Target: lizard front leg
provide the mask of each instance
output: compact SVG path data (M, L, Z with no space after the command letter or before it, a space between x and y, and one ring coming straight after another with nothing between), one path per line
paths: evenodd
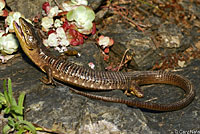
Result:
M46 78L45 76L40 79L43 83L48 84L56 85L55 84L55 83L53 79L52 73L52 69L49 67L51 66L45 65L42 67L45 72L46 72L47 76Z

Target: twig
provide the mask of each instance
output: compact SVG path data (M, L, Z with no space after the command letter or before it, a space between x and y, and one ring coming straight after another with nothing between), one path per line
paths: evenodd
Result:
M113 6L115 7L110 6L109 8L110 8L115 11L116 11L116 14L118 14L122 16L122 17L130 22L129 24L132 26L134 25L135 26L140 30L143 32L145 31L136 23L131 19L126 16L129 14L127 9L119 6Z
M64 132L62 132L58 130L53 129L55 130L50 129L40 126L37 124L33 124L36 128L37 131L45 132L57 134L67 134Z
M155 97L153 98L152 98L148 100L144 101L146 102L150 102L154 100L157 100L159 98Z
M118 72L123 65L124 65L123 62L127 53L129 50L128 48L124 53L123 57L120 64L118 69L117 70Z
M63 11L64 11L64 8L61 6L59 4L57 1L58 0L54 0L55 4Z

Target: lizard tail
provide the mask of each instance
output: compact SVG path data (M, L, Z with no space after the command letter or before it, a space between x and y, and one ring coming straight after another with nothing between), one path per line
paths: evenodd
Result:
M185 97L182 99L176 102L169 104L159 104L155 103L147 102L132 100L128 100L120 98L108 97L97 95L92 94L87 92L80 91L75 89L70 89L74 92L80 95L81 95L94 99L96 99L104 101L118 103L122 103L127 105L136 107L141 108L158 111L171 111L178 110L188 105L194 98L195 94L193 88L193 87L190 81L184 77L173 73L157 71L151 72L153 71L145 71L143 72L141 74L141 72L136 75L135 76L135 72L134 75L133 79L136 78L139 85L150 84L157 83L161 83L173 85L177 86L183 89L186 93ZM128 74L131 75L131 74L132 73Z

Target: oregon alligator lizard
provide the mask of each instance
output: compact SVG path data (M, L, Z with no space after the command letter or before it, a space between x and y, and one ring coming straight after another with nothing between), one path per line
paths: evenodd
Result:
M53 78L58 80L84 89L97 90L112 90L116 89L127 90L139 97L144 97L139 87L139 85L158 83L170 84L177 86L181 88L185 91L185 97L178 101L171 104L159 104L147 102L119 99L121 98L106 97L95 95L81 91L73 89L72 90L77 93L91 98L103 100L112 102L123 103L129 105L152 110L165 111L171 111L180 109L186 106L193 100L195 95L193 87L190 81L182 76L173 73L158 71L145 71L123 72L113 72L95 71L91 69L86 69L73 63L68 62L58 58L51 56L43 45L42 40L38 31L33 25L29 23L24 19L20 18L21 27L15 22L13 23L15 32L17 37L20 42L22 48L25 53L41 70L47 73L48 78L43 78L42 81L47 84L53 83Z

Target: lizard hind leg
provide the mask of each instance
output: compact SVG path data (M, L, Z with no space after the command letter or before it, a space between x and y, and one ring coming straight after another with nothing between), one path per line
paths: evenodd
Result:
M136 97L140 98L144 97L144 95L141 89L137 83L136 81L131 81L130 84L129 88L125 91L125 94L129 96L131 95L131 94L136 96Z

